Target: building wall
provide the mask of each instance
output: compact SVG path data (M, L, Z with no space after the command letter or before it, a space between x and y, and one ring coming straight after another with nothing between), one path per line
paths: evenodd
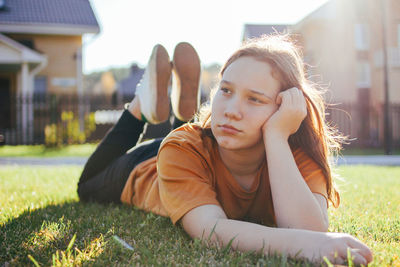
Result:
M378 1L368 0L370 8L369 18L368 21L370 29L371 50L370 51L372 71L372 96L373 102L382 103L385 95L384 90L383 54L383 40L382 7L386 7L384 10L384 16L383 20L386 25L386 40L388 67L389 91L389 95L391 103L400 103L400 95L399 91L400 83L400 59L398 55L400 51L398 42L399 34L397 31L398 25L400 25L400 3L395 0L390 0L386 1L386 5L382 6L382 2Z
M39 76L46 77L47 83L47 93L68 94L77 94L78 86L78 73L81 69L82 61L79 53L82 43L82 36L67 36L45 35L12 34L8 36L16 41L25 40L33 40L33 48L39 52L47 56L48 64L38 75Z
M396 53L392 57L394 61L394 66L391 66L389 76L390 93L390 97L391 101L395 101L396 103L400 103L400 2L397 0L391 0L387 8L387 14L391 14L388 18L388 31L389 47L393 48L391 52Z
M328 92L325 96L327 102L349 104L342 107L349 113L345 116L338 111L331 110L331 120L339 126L340 131L351 137L357 137L357 145L366 146L383 144L384 136L384 112L383 107L385 95L384 85L383 56L383 41L385 36L388 59L389 102L393 105L400 105L400 2L396 0L331 0L292 27L292 32L299 34L306 62L313 66L311 70L312 80L328 87ZM398 118L399 113L392 108L391 115L393 140L399 145L400 137ZM382 20L386 26L386 35L384 36Z
M326 97L328 102L358 102L358 89L366 87L370 89L371 104L382 103L384 99L382 57L382 44L381 1L369 0L332 0L293 27L292 31L302 35L302 44L306 61L314 67L311 73L321 75L312 77L314 81L327 85L330 90ZM397 0L387 0L386 5L387 45L390 56L389 60L392 64L389 69L390 99L391 103L400 103L400 57L399 44L400 4ZM356 24L367 24L368 49L357 49L355 37ZM359 84L359 72L360 64L369 64L370 80L369 86Z
M347 20L343 19L339 19L340 8L335 1L333 1L316 12L315 16L310 16L294 27L293 31L302 35L302 43L303 51L306 63L310 64L310 76L312 80L328 88L329 90L325 97L328 102L345 102L353 100L356 96L354 90L351 90L354 83L354 63L352 59L354 56L354 50L346 48L347 47L351 37L346 29ZM333 10L328 18L323 15L327 9Z

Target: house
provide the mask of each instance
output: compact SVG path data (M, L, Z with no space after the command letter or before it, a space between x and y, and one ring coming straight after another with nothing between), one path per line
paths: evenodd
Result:
M268 35L276 32L279 33L287 33L290 25L279 25L251 24L245 24L242 38L242 42L243 42L249 39L259 37L263 35Z
M53 94L82 95L82 34L97 34L100 30L99 25L88 0L8 0L0 2L0 117L0 135L2 131L6 138L6 143L13 139L17 138L13 133L22 131L22 143L31 143L33 128L33 107L29 103L20 110L15 108L16 103L10 103L11 98L15 96L25 97L29 99L34 96Z
M390 113L390 130L395 146L400 146L400 115L399 111L400 99L400 5L398 0L330 0L292 27L291 31L300 34L306 62L310 65L309 74L317 82L325 83L329 85L330 94L326 101L330 103L348 103L352 105L348 111L351 116L346 126L342 127L346 134L357 138L356 143L363 146L384 144L384 113L385 91L384 56L385 50L387 57L387 69L389 101L392 106ZM332 119L338 123L345 114L332 111Z
M334 109L328 110L331 119L344 134L358 139L353 143L365 146L382 146L384 133L384 120L383 105L385 97L384 74L384 41L386 45L389 100L392 106L391 111L391 131L396 145L400 146L400 26L400 5L398 0L330 0L294 25L289 27L289 32L299 36L299 42L303 51L304 59L308 66L308 75L313 81L323 85L329 89L325 97L327 103L341 104L335 108L346 110L345 112Z
M119 82L119 83L116 90L116 97L121 100L125 102L130 102L133 98L135 94L137 84L139 83L144 73L144 69L139 67L137 64L132 64L130 68L130 72L129 76Z
M384 37L386 41L389 69L390 99L392 103L400 103L400 3L396 0L383 1L369 0L331 0L310 14L292 27L291 31L302 35L305 59L314 67L315 72L323 74L322 80L331 82L329 87L332 91L332 102L355 102L366 99L372 104L379 104L384 101L383 64L383 43ZM385 26L386 36L383 36L383 22Z

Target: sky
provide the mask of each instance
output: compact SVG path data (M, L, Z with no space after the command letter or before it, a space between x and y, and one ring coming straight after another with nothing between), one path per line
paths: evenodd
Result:
M158 43L163 45L172 57L174 48L176 44L183 41L189 42L197 49L203 65L207 65L215 63L222 64L240 45L243 32L244 24L294 24L328 1L325 0L209 0L94 0L89 0L95 13L100 26L100 34L85 35L83 43L83 70L85 74L95 71L101 71L114 67L129 67L133 62L142 67L146 65L153 46Z

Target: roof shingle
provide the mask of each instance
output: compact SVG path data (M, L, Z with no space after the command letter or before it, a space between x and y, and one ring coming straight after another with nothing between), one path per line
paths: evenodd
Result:
M0 24L11 24L15 25L22 24L55 24L99 27L98 23L90 4L88 0L10 0L6 1L6 8L0 11Z

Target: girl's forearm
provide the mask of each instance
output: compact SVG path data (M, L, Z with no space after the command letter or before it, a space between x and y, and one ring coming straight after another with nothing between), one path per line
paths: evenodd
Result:
M316 244L323 239L323 233L297 229L272 228L252 223L228 219L219 219L216 224L207 228L212 230L204 234L203 238L210 236L212 241L224 246L228 245L230 242L232 248L241 251L251 251L260 252L266 255L281 254L285 254L292 257L302 258L306 258L310 260L316 259L320 257L319 252L315 250Z
M279 135L270 134L264 139L268 169L275 214L278 227L304 229L318 231L327 231L328 225L323 213L321 207L306 183L298 168L287 140Z
M312 231L297 229L273 228L242 221L228 219L220 207L213 205L204 205L193 209L184 215L181 222L186 232L194 238L198 238L220 244L225 247L230 244L231 248L246 252L247 251L262 253L268 255L276 254L280 255L285 254L292 257L298 258L302 258L321 263L322 257L326 256L332 263L343 264L349 252L354 256L354 264L366 264L372 260L372 254L368 247L353 237L346 234L336 233L329 233Z

